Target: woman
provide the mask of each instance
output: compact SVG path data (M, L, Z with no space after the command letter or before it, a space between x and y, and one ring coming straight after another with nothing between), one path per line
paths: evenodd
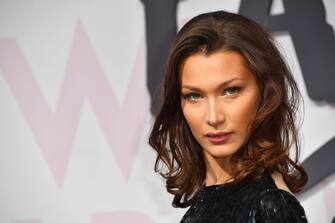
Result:
M293 194L299 192L307 181L306 171L298 164L299 147L298 136L295 120L300 95L293 77L275 45L272 36L256 23L240 15L222 11L200 14L189 21L178 33L169 54L166 69L162 104L150 134L149 143L158 152L155 168L165 179L168 192L174 195L173 206L178 207L190 207L182 219L182 223L212 222L307 222L304 210ZM295 160L289 157L290 148L295 149ZM160 169L160 163L166 165Z

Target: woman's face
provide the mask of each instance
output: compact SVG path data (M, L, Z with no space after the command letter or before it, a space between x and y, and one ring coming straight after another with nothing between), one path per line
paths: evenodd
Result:
M241 146L246 140L248 136L247 126L253 119L257 111L259 100L259 91L255 76L248 68L243 57L238 53L234 51L218 51L208 56L201 53L190 56L185 61L181 69L181 90L182 110L186 120L194 136L203 149L204 158L208 161L214 159L230 158Z

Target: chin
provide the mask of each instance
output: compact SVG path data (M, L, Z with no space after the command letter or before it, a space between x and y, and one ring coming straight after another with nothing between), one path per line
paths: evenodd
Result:
M205 149L205 153L206 153L216 159L222 159L231 157L234 154L239 150L235 148L237 147L230 147L232 146L226 147L228 146L224 146L220 145L222 146L211 146L211 148Z

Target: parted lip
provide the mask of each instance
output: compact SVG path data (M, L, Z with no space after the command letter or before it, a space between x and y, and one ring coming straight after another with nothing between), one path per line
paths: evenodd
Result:
M218 131L214 132L209 132L205 134L205 136L210 137L217 137L226 135L231 133L233 132Z

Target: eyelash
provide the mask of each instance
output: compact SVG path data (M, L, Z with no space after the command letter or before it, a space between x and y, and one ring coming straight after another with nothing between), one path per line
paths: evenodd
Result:
M193 102L195 102L199 99L191 99L192 96L201 96L200 94L196 93L189 93L184 95L183 94L183 98L187 100L188 101ZM239 87L231 87L227 88L223 91L225 92L233 90L235 92L229 95L225 94L226 95L229 97L230 97L234 96L240 92L241 88Z
M236 92L231 95L234 95L240 92L241 88L239 87L230 87L226 89L225 90L226 93L228 90L232 90Z

